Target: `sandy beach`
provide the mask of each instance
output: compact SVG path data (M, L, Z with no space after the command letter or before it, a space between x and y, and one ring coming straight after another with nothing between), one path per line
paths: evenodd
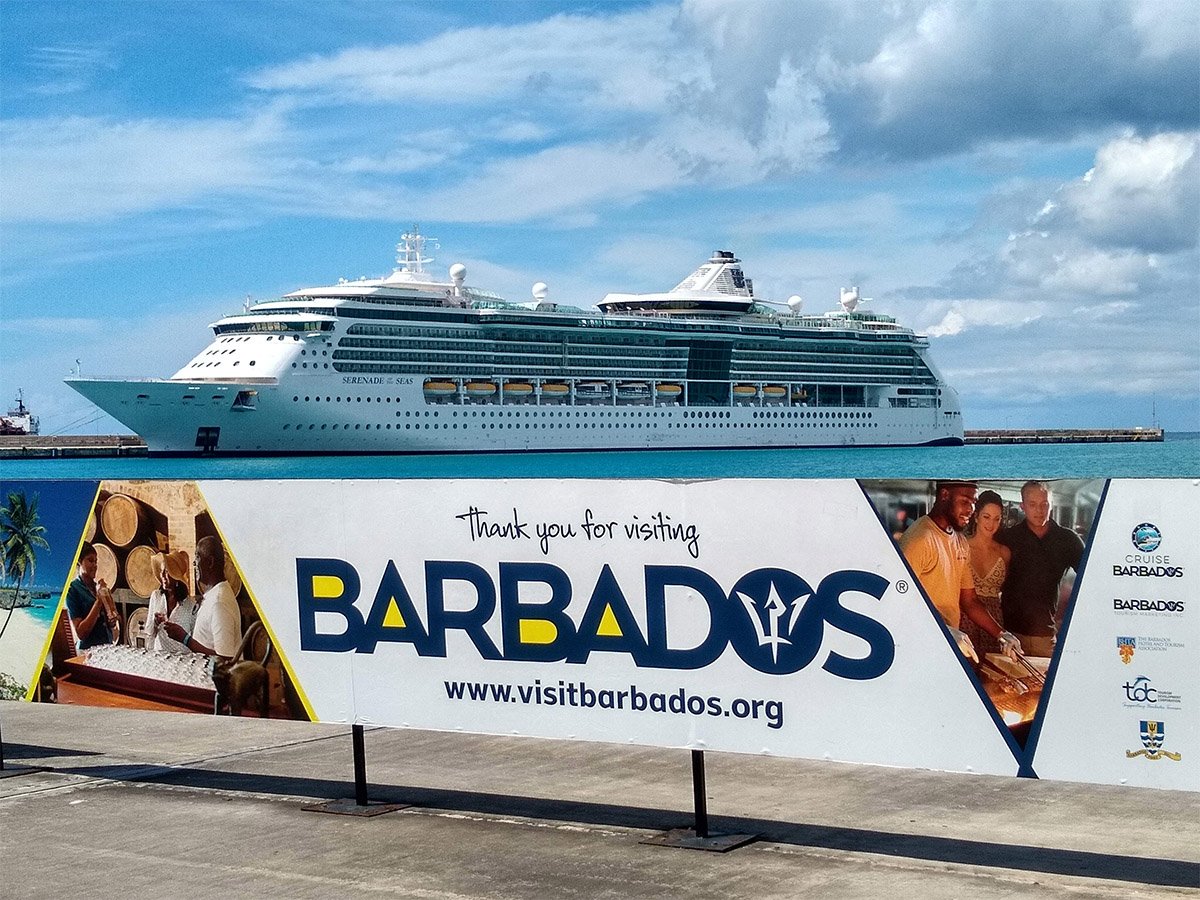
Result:
M13 610L11 619L0 641L0 672L27 686L39 666L40 658L47 634L52 622L34 617L28 609L18 608ZM0 612L1 625L9 611L3 608Z

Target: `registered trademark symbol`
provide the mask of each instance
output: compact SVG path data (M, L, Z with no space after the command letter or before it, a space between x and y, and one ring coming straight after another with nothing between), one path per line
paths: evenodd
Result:
M896 588L898 592L902 593L906 593L909 588L909 584L906 580L901 580L896 582Z

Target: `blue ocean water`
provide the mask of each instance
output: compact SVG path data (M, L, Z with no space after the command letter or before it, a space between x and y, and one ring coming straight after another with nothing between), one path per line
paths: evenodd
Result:
M984 478L996 479L1138 477L1200 477L1200 432L1170 434L1160 443L974 445L958 447L827 448L823 449L568 452L367 456L321 456L221 459L173 458L18 459L0 461L0 479L121 479L144 478L181 479L571 478Z
M18 607L19 611L41 622L46 623L50 622L53 618L58 606L62 586L43 585L26 586L22 585L22 595L28 590L37 595L48 593L48 597L36 596L33 601L33 605L29 607ZM7 609L2 609L0 613L0 623L7 614ZM12 587L11 583L6 582L4 587Z

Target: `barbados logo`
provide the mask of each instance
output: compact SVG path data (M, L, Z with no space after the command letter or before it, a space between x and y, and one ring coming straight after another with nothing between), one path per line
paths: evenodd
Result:
M1151 523L1141 523L1134 528L1131 535L1132 544L1140 551L1144 553L1151 553L1161 545L1162 536L1158 527Z
M1143 720L1140 724L1140 734L1143 748L1136 751L1126 751L1126 757L1130 759L1143 756L1150 760L1157 760L1165 757L1174 761L1178 761L1182 758L1180 753L1175 753L1162 749L1165 733L1165 726L1163 722Z
M1136 637L1117 637L1117 648L1123 663L1127 665L1131 663L1136 647Z

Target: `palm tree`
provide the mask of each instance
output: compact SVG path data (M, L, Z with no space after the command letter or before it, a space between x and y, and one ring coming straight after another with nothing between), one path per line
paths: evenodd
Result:
M32 582L36 567L36 548L50 548L45 536L46 529L40 522L37 508L38 494L28 499L24 492L9 492L7 506L0 508L0 565L5 578L15 578L16 587L4 624L0 629L0 638L6 629L20 595L21 585L27 574Z

